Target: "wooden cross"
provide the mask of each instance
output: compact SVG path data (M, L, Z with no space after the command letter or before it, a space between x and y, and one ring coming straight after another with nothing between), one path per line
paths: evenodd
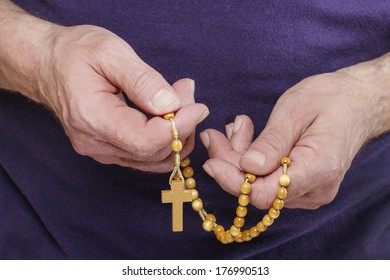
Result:
M183 202L192 202L192 197L191 190L185 190L183 181L177 180L173 180L171 186L171 190L162 190L162 203L172 203L172 231L177 232L183 231Z

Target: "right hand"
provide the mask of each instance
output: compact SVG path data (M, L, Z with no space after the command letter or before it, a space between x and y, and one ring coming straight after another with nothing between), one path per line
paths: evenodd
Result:
M160 116L166 113L177 111L175 119L183 145L183 156L189 154L194 146L194 134L196 125L209 115L206 105L194 103L194 80L183 79L170 86L160 74L140 59L131 47L122 39L105 29L98 27L85 25L72 27L57 27L50 37L44 68L40 69L38 83L40 95L37 101L43 103L52 109L60 120L75 149L79 154L89 156L102 163L119 165L152 172L166 172L171 169L172 163L170 143L172 139L170 122L160 117L147 118L142 111L155 116ZM128 107L121 95L122 90L139 110Z

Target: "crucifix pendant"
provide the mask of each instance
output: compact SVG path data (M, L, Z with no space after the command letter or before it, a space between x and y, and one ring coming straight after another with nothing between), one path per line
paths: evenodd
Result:
M171 190L163 190L161 194L162 194L162 203L172 203L172 232L179 232L183 231L183 202L191 202L192 198L191 191L186 189L184 183L180 180L173 180L171 186Z

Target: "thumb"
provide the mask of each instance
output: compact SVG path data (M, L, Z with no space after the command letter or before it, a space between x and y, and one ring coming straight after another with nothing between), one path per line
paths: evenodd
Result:
M175 91L163 77L163 76L137 56L130 46L128 46L129 49L117 56L112 57L108 63L109 71L104 71L108 79L123 91L134 104L147 113L155 115L160 115L174 111L176 111L180 106L180 99Z
M298 107L291 111L292 106L285 102L278 102L275 107L265 128L254 142L250 146L247 152L243 154L240 160L240 167L246 172L250 172L262 176L268 175L280 167L280 159L289 155L292 149L298 141L300 136L315 118L303 117L304 114L293 115L293 113L285 113L288 112L297 112Z

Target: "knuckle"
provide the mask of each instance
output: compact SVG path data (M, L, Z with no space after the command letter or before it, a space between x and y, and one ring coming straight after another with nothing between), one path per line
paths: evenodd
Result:
M153 69L150 67L141 66L133 72L133 93L136 94L141 94L145 92L147 92L155 87L160 84L160 80L161 78L159 74Z
M324 182L328 182L327 183L328 186L335 185L339 185L340 183L343 179L345 172L344 166L340 160L336 158L329 157L324 163L325 165L323 169Z
M94 124L91 120L91 111L90 107L77 97L77 94L70 93L72 92L67 90L67 95L65 103L67 107L63 109L61 114L61 118L67 126L76 131L86 131L90 130L90 126Z
M94 153L94 145L92 145L91 141L84 135L73 128L69 126L65 127L64 128L65 132L69 138L70 141L74 150L80 155L85 156L92 156Z
M305 208L314 210L324 205L330 204L334 200L336 196L341 182L344 174L342 165L339 161L329 158L315 165L316 166L310 165L310 166L306 163L301 166L303 166L301 174L302 186L307 186L302 189L307 192L301 196L305 199L311 202L305 207Z
M83 156L87 156L91 155L91 151L88 145L86 145L82 143L74 143L72 144L75 151L79 154Z
M293 87L288 90L278 99L276 105L275 103L275 108L276 108L283 111L283 116L281 117L285 117L286 115L290 118L294 117L296 113L300 113L299 116L303 113L299 111L304 111L308 109L309 107L305 106L307 101L307 96L309 91L303 86L298 86L299 84L294 87ZM305 110L302 110L303 107ZM292 111L291 113L289 112Z
M318 206L317 208L324 205L330 204L334 200L336 196L336 192L328 191L327 192L317 195L315 199L313 199L313 203Z
M309 210L316 210L322 206L323 205L321 205L317 203L311 203L309 204L304 204L304 205L299 208L301 208Z
M96 156L92 156L90 157L94 159L94 160L103 164L117 164L122 165L114 158L108 157Z
M84 131L86 130L84 123L85 123L81 116L77 116L74 114L68 114L65 119L64 117L67 126L74 131L79 131L77 132Z
M78 30L74 36L77 36L79 45L84 47L91 51L96 51L103 52L107 50L111 50L115 44L118 40L118 37L108 30L104 28L92 25L84 25L82 26L78 26L78 29L74 28L75 31Z
M281 128L275 127L271 127L273 128L268 128L265 133L263 133L260 137L260 141L266 145L268 150L269 149L270 149L269 154L281 155L283 150L284 152L286 149L285 145L281 139L280 140L280 135L283 135L283 131Z

